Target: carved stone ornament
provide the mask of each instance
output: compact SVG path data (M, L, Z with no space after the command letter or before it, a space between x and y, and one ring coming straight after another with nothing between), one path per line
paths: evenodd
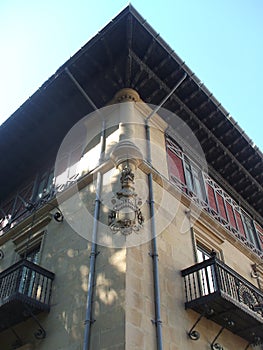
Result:
M111 229L114 233L120 232L124 235L128 235L134 232L138 232L142 226L144 219L141 212L140 207L142 205L142 201L137 195L135 191L134 182L134 173L127 163L123 168L121 172L120 183L121 181L121 189L112 199L113 208L110 213L108 218L109 222L108 222Z

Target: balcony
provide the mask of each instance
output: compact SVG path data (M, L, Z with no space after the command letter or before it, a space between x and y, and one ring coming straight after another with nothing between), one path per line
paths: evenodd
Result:
M21 322L32 316L39 325L35 315L43 311L49 311L50 307L50 301L52 286L52 282L54 278L54 274L43 268L27 260L22 260L0 273L0 332ZM40 326L43 338L44 336L44 329Z
M197 312L201 315L221 325L222 330L225 328L238 335L249 342L249 344L261 343L263 339L263 292L261 291L229 267L215 257L209 259L183 270L182 273L184 280L186 299L185 307L193 310Z

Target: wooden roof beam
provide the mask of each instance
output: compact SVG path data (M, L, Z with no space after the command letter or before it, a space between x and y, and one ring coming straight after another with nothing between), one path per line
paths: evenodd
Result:
M208 104L209 100L206 100L204 101L197 107L193 110L194 113L198 113L198 111L204 107L204 106Z
M200 91L200 89L196 90L187 97L184 101L184 103L187 103L188 102L196 96Z
M208 122L206 121L210 119L219 111L215 109L215 110L208 115L202 119L202 121L203 123Z
M116 79L120 85L124 85L123 82L122 76L118 73L117 65L115 63L113 58L112 53L107 42L103 36L101 39L101 41L104 47L106 54L107 55L110 66L114 68L110 71L113 72Z
M148 59L151 55L154 48L156 44L156 42L155 38L152 38L151 42L146 51L142 59L142 60L144 63L147 62Z
M170 59L171 61L171 56L168 56L164 58L153 70L155 72L157 72L159 70L169 62Z
M131 82L132 66L132 58L128 49L132 47L133 31L133 18L131 14L128 16L126 28L127 42L127 48L128 54L126 64L125 75L125 79L126 85L127 87L131 86Z

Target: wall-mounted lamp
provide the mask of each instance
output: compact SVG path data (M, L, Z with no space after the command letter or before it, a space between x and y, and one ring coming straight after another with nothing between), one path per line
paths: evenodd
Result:
M44 204L51 206L53 209L57 209L57 211L53 214L53 218L58 222L62 222L64 218L64 217L59 207L58 206L47 202L49 200L49 196L44 194L46 193L44 191L41 197L38 201L34 203L30 201L26 202L22 199L24 205L26 209L26 210L30 211L35 210L40 206Z
M121 188L111 200L113 207L108 216L108 224L113 232L120 232L124 235L128 235L133 232L138 232L142 226L144 219L140 209L142 202L135 190L135 171L142 158L142 155L138 147L128 140L123 140L116 146L111 155L111 158L115 165L119 170L121 174L120 178Z
M263 261L262 263L254 264L251 265L252 270L251 271L251 277L257 280L258 287L261 291L262 290L260 274L260 272L258 268L258 267L263 266Z
M60 209L56 206L55 208L57 209L57 213L56 211L54 215L53 216L53 217L55 220L55 221L59 222L63 222L64 218L64 217Z

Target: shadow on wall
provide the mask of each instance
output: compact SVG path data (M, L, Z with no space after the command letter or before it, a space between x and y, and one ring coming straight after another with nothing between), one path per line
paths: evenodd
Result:
M44 248L42 260L43 264L50 270L55 272L55 277L52 294L52 302L50 314L46 317L44 321L48 334L44 344L38 345L38 349L46 349L49 343L52 350L63 349L67 346L75 344L82 344L83 340L85 319L91 243L80 235L76 233L66 221L61 224L51 222ZM96 260L95 283L93 294L93 307L92 318L97 321L92 324L92 349L99 348L102 340L102 332L104 334L103 338L107 337L107 332L109 328L120 327L124 327L124 310L126 257L126 249L117 249L98 246L98 254ZM85 197L89 199L84 203L89 206L89 212L93 211L95 195L93 186L90 186L85 189ZM90 222L86 230L91 230L94 222ZM108 234L100 230L98 234ZM114 314L114 326L112 323L112 318Z

